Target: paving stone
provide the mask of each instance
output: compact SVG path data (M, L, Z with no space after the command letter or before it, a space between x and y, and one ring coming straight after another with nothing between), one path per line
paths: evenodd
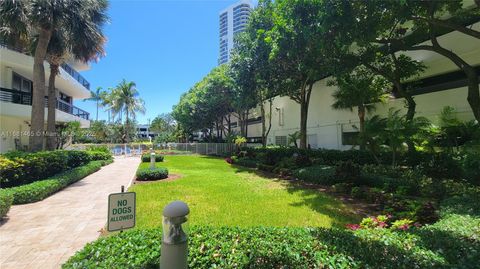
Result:
M107 217L108 194L120 191L121 185L127 186L131 181L140 162L139 157L117 157L113 164L104 167L99 171L91 175L55 194L39 202L23 205L16 205L11 208L6 219L0 223L0 269L12 268L16 269L27 268L59 268L69 257L82 248L85 244L98 238L100 229L105 226Z

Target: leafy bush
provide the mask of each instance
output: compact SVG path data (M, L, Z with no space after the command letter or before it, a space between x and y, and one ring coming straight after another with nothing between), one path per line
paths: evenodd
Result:
M112 158L112 156L110 152L96 151L88 151L86 152L89 156L90 161L107 160L111 160Z
M141 168L137 170L136 175L137 180L147 181L148 180L155 180L164 179L168 177L168 170L165 168L161 168L157 167L152 169L150 168Z
M150 153L146 153L148 154L143 154L141 158L142 160L142 162L150 162L150 158L151 159ZM164 156L163 155L155 154L155 162L163 162L164 158Z
M252 168L256 168L257 166L257 161L253 159L247 158L249 157L246 157L242 158L238 158L234 163L238 165L247 167Z
M469 180L469 182L476 185L480 185L480 152L469 152L462 156L461 163L462 168L464 172L465 177Z
M242 228L236 227L190 227L188 266L194 268L393 268L475 268L480 257L478 233L478 219L456 216L433 225L429 225L419 228L413 227L406 231L394 229L364 228L353 231L335 228L331 229L317 228L285 228L263 227ZM133 230L103 238L88 244L65 263L62 268L158 268L159 264L161 243L161 229ZM462 220L467 226L462 225Z
M91 156L87 153L83 151L78 151L74 150L70 151L62 150L57 150L55 151L48 151L32 153L19 152L17 151L4 154L0 159L0 183L2 187L12 187L27 184L38 180L42 180L46 178L75 167L83 165L87 163L91 160Z
M354 182L359 180L360 176L360 167L358 164L354 163L351 161L340 161L342 162L338 162L335 168L335 178L340 182Z
M335 174L335 169L331 166L320 165L322 166L312 166L299 169L294 171L293 175L297 178L304 181L318 184L329 185L336 183Z
M6 216L13 202L13 195L7 192L0 192L0 220L5 216Z
M100 168L106 161L93 161L87 164L56 175L47 179L20 186L4 189L0 189L0 194L6 193L13 196L13 204L21 204L30 203L42 200L54 193L83 178L88 175L99 170Z

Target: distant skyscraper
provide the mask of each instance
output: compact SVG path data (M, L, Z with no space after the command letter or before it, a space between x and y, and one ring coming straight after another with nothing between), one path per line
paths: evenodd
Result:
M220 26L219 37L220 42L219 57L218 61L219 65L228 62L230 58L230 52L234 45L234 38L235 34L244 30L245 30L250 14L253 8L253 4L251 0L242 0L232 5L221 11L219 15L219 22Z

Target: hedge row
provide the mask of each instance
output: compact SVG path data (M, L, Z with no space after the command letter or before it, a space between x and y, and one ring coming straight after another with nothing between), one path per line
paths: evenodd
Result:
M108 160L113 157L108 153L98 151L56 150L58 151L49 151L32 153L28 153L16 151L0 155L0 184L2 188L18 186L41 180L54 175L68 170L77 167L84 165L91 161L102 160Z
M401 268L477 268L480 257L480 219L465 215L448 214L445 218L435 224L417 228L413 227L406 231L376 228L362 229L354 231L336 228L331 229L317 228L285 228L263 227L242 228L236 227L203 227L191 226L190 231L188 264L190 268ZM161 230L159 229L135 230L103 238L88 244L65 263L62 268L158 268L159 264L161 243Z
M144 154L141 156L142 162L150 162L150 157L151 159L150 153L146 153L148 154ZM164 158L164 156L162 155L156 154L155 157L155 162L163 162Z
M21 204L30 203L42 200L56 192L81 179L94 172L98 171L102 166L112 162L112 160L101 160L99 161L93 161L85 165L78 167L72 169L43 180L20 186L4 189L0 189L0 195L11 195L13 198L13 204Z
M166 168L157 167L155 168L139 168L136 173L136 179L139 180L143 181L154 180L164 179L168 177L168 169Z
M13 195L10 193L4 192L0 192L0 220L7 214L13 202Z

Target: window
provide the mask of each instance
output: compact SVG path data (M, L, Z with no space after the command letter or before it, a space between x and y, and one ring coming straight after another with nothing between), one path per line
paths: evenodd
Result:
M59 94L60 99L65 102L70 104L71 102L71 97L61 92Z
M287 146L287 137L285 136L275 136L275 145L282 146Z
M358 138L359 132L342 132L342 145L356 145L356 141Z
M13 73L12 82L12 89L15 90L30 93L32 92L32 82L29 80L15 73Z

